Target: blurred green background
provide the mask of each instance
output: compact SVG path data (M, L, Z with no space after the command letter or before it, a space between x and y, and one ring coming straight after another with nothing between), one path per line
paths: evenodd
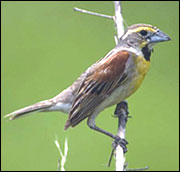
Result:
M35 114L31 116L10 122L3 118L4 115L24 106L29 105L41 100L53 97L68 86L88 67L104 55L115 46L114 39L115 30L113 21L73 11L73 7L77 7L112 15L114 14L114 4L111 2L40 2L1 2L1 36L2 49L1 68L1 108L1 164L2 162L1 170L15 170L19 171L26 170L57 170L57 162L59 154L54 143L56 136L63 148L65 138L68 137L69 149L67 160L65 167L68 170L97 170L101 171L114 170L114 159L110 168L106 167L110 155L112 139L90 130L86 124L86 120L75 128L64 131L63 129L68 115L59 112L43 113ZM128 152L126 156L129 164L129 168L138 168L148 165L152 171L157 170L166 171L179 169L179 76L179 14L179 2L168 1L140 2L122 2L123 13L124 18L129 25L136 23L145 23L157 26L171 37L172 41L160 44L155 47L155 51L152 56L151 68L141 88L132 96L128 99L130 115L134 118L129 119L127 127ZM102 112L97 121L98 125L114 133L117 133L117 119L112 117L115 107L111 107Z

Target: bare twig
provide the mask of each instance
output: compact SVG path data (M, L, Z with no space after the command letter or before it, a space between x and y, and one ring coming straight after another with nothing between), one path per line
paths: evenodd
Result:
M120 1L114 1L115 11L115 16L113 17L115 24L115 25L117 32L117 38L115 38L116 45L118 44L121 37L124 33L124 28L123 21L122 10Z
M114 1L115 13L114 19L115 25L117 32L117 36L115 36L115 39L116 45L118 44L121 37L124 33L124 28L123 21L122 10L120 1ZM122 103L117 105L116 109L117 111L119 105L120 111L121 111L118 117L119 119L118 128L118 132L117 134L120 138L125 139L126 124L127 120L128 111L127 102L122 102ZM125 163L125 154L122 147L119 144L116 148L115 152L116 160L116 171L124 171ZM121 106L121 104L124 104L124 106ZM125 106L127 107L124 107Z
M141 171L148 170L150 168L147 166L143 168L132 169L128 169L125 171Z
M58 171L65 171L64 164L65 166L68 151L68 146L67 137L65 140L64 152L64 156L63 154L59 143L57 139L55 140L55 144L59 152L61 158L61 162L60 164L60 159L58 159Z
M128 117L128 105L126 101L124 101L116 105L115 115L118 117L118 131L117 135L122 139L125 139L125 133L126 125ZM116 162L116 171L124 171L125 169L125 154L122 147L119 144L116 148L115 152Z
M57 172L58 171L60 171L60 158L58 158Z
M116 46L119 42L120 38L124 33L123 19L122 14L121 6L120 1L114 1L115 11L115 16L112 16L101 14L94 12L89 11L77 8L74 8L74 10L80 12L84 13L101 17L104 17L109 19L113 19L115 24L115 29L116 27L117 35L114 37L115 39ZM116 170L119 171L123 171L124 169L125 160L125 156L123 150L123 149L119 144L114 151L113 149L111 156L108 166L110 165L111 159L114 152L115 151L116 159ZM127 120L126 115L127 115L126 113L122 115L124 116L119 117L119 122L118 131L117 135L123 139L125 139L125 128ZM126 101L125 103L127 104ZM121 110L123 110L122 108Z
M106 14L101 14L99 13L86 10L75 7L74 6L74 10L80 12L88 14L97 16L106 18L111 19L113 19L113 16L105 15Z
M119 40L122 35L123 35L124 31L123 20L121 6L120 1L114 1L115 11L115 16L112 16L108 15L95 12L90 11L83 9L82 9L75 7L73 9L78 12L84 13L97 16L110 19L113 19L115 24L115 27L117 31L117 35L114 37L116 45L119 43Z

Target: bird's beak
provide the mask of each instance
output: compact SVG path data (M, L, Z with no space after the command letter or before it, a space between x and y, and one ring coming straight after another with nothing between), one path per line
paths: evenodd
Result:
M171 40L169 36L163 32L159 30L153 34L150 38L150 43L154 43L167 41Z

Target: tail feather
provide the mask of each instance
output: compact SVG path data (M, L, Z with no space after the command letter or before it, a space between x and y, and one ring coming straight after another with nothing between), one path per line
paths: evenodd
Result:
M46 111L46 109L47 109L53 105L53 102L49 100L44 100L46 101L42 101L37 103L23 108L15 111L11 113L4 116L4 118L9 118L9 120L13 120L17 118L33 112L36 112L40 111L38 112Z

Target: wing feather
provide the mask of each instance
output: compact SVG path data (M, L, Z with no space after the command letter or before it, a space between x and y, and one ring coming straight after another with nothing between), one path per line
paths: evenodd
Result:
M130 55L128 51L120 51L116 53L107 58L106 56L106 59L104 63L100 63L95 66L93 72L92 72L85 78L83 83L81 85L77 95L70 111L70 113L68 119L66 123L65 128L66 129L70 126L74 127L75 126L84 119L92 114L95 108L108 96L127 78L127 74L124 73L125 67L126 67L126 63Z

